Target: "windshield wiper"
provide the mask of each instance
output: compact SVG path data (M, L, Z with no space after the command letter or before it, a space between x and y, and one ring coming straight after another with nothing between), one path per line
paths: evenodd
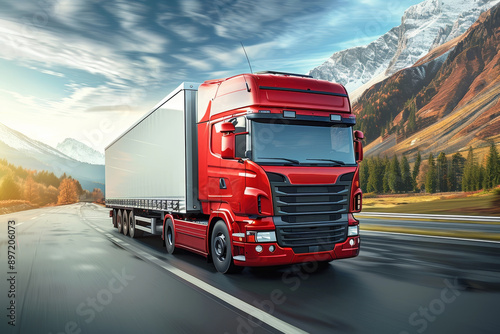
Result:
M327 161L335 163L337 165L345 165L345 162L339 160L327 159L305 159L308 160L323 161Z
M258 157L258 159L271 159L284 160L298 165L299 164L301 163L298 160L285 158L279 157Z

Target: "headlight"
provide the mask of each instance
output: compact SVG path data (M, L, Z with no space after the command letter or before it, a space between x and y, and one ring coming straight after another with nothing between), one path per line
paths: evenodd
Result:
M348 236L355 236L359 235L359 225L355 225L353 226L349 225L348 228Z
M253 231L247 231L247 241L250 242L260 242L258 243L265 242L276 242L276 236L275 231L265 231L261 232Z

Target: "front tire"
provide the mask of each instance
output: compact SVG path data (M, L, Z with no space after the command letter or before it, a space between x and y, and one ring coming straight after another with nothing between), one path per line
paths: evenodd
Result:
M231 241L227 227L224 221L220 220L215 223L214 228L212 232L211 241L211 252L212 258L214 265L219 272L224 274L229 273L233 273L239 271L240 267L234 265L232 257L231 245Z
M164 236L164 238L166 249L169 254L173 254L175 250L175 232L173 223L171 219L167 219L165 223Z

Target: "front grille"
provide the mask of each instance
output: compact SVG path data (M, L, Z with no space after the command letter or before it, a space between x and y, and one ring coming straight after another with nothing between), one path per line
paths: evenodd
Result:
M345 241L347 237L347 215L349 208L350 191L353 173L348 173L338 178L336 184L316 185L292 185L285 177L283 182L271 181L277 237L278 244L283 247L292 247L296 253L301 253L332 250L336 244Z

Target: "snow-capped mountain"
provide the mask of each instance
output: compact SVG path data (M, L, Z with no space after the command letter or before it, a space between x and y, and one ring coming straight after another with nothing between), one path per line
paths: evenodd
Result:
M59 143L56 147L59 151L72 158L79 161L91 164L104 165L104 154L97 151L83 143L72 138L66 138L63 142Z
M321 65L311 70L309 74L316 78L342 83L351 94L351 98L355 100L363 91L372 85L388 77L399 70L410 66L434 48L461 35L476 21L480 14L497 4L500 0L425 0L419 4L409 7L402 16L401 24L380 37L375 41L365 46L351 48L335 53Z
M46 170L54 173L59 176L65 173L80 181L83 188L92 191L95 187L103 188L104 180L104 165L94 165L78 161L68 156L54 148L41 142L32 139L19 132L12 129L0 123L0 159L5 159L10 163L34 170Z

